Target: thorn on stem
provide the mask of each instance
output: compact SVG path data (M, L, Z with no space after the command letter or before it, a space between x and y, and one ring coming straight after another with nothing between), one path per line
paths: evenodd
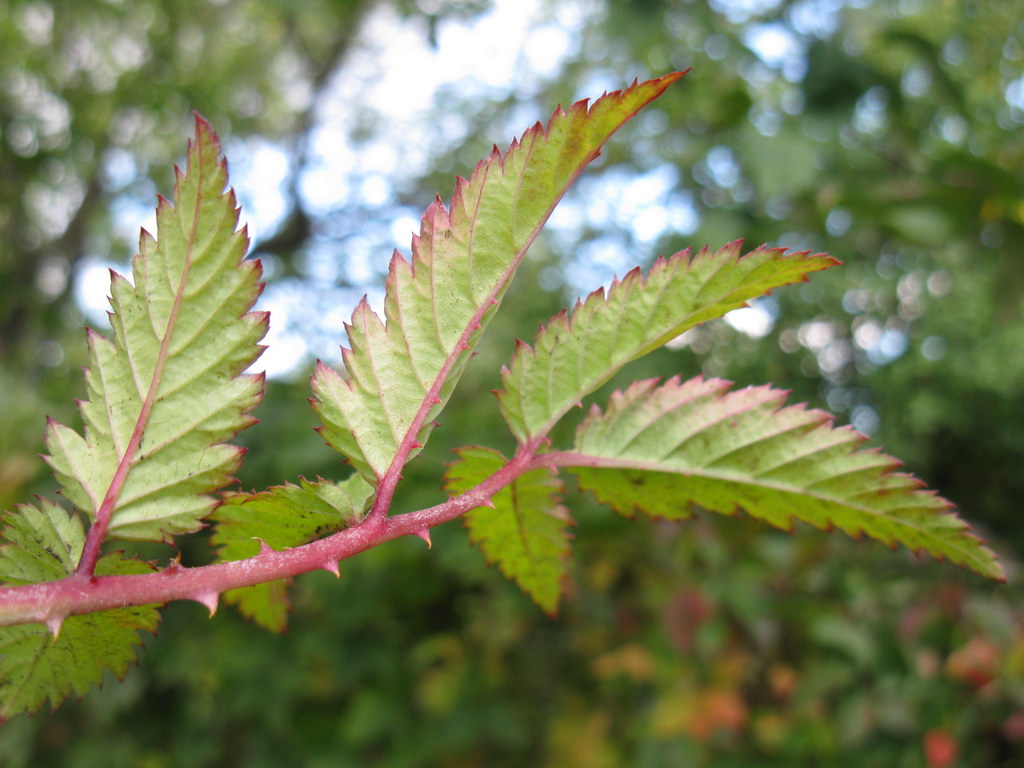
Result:
M64 619L64 616L51 616L45 620L44 624L51 635L55 643L58 640Z
M260 543L260 550L258 554L261 556L275 551L260 537L251 537Z
M336 578L340 577L340 570L338 562L333 559L329 559L319 566L320 569L327 571L333 574Z
M215 591L197 593L189 598L205 606L208 610L211 618L215 615L218 607L219 599L219 594Z
M432 542L429 530L430 529L425 528L414 531L412 534L422 539L427 545L430 550L432 547Z

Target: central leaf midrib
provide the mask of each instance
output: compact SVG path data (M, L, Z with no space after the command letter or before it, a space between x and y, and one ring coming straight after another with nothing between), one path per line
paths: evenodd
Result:
M577 454L589 461L585 463L565 464L581 468L630 470L656 472L688 478L694 477L705 480L751 487L787 494L813 498L823 503L836 505L863 515L869 520L879 520L916 532L925 537L940 540L932 529L922 528L892 514L904 509L914 509L918 507L909 506L883 512L855 503L845 498L813 491L800 486L795 486L753 478L747 475L711 471L701 467L668 467L650 462L583 454ZM790 516L802 519L794 513ZM942 539L944 545L949 544Z
M197 171L196 194L191 225L187 233L182 229L187 238L182 268L171 307L161 340L157 358L145 398L142 403L131 438L119 462L102 504L111 504L105 525L108 529L113 521L127 477L127 469L134 465L134 456L140 445L152 413L163 372L168 360L172 338L182 304L192 261L202 207L203 168L201 162ZM173 208L176 221L183 224L179 205ZM164 254L168 266L171 260ZM202 149L200 145L199 150L201 156Z

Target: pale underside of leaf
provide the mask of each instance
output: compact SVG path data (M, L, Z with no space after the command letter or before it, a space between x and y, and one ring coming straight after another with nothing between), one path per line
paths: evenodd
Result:
M155 606L141 606L66 617L60 626L58 639L54 640L50 628L41 624L26 624L0 628L0 721L19 713L36 711L48 701L54 707L70 695L82 696L93 686L100 683L107 670L122 679L136 658L136 647L140 642L138 630L155 631L160 616ZM23 584L66 577L73 571L81 554L85 538L80 519L51 503L42 500L40 507L22 506L9 519L4 534L5 545L0 551L0 583ZM95 572L100 575L153 572L150 565L114 554L100 559Z
M786 393L763 386L728 392L729 382L698 377L682 384L676 377L659 386L657 380L642 381L613 396L605 413L594 407L579 427L575 451L560 463L578 476L580 485L623 514L631 515L635 510L670 519L688 518L695 506L719 513L734 514L740 510L780 528L791 530L795 519L822 529L837 528L852 536L866 535L893 547L898 544L945 559L990 578L1003 579L1002 567L945 500L924 489L915 477L894 471L900 462L877 451L859 449L865 438L849 427L833 428L829 414L799 406L781 407Z
M249 311L261 290L259 261L243 261L248 242L245 230L236 231L238 216L234 195L227 187L227 172L218 139L205 122L197 117L195 140L189 146L186 172L177 169L173 204L161 198L157 211L157 240L144 231L132 266L133 284L119 275L112 275L112 339L88 332L89 366L86 375L88 399L79 405L85 425L84 435L52 421L47 430L48 461L63 487L62 494L94 520L102 507L111 510L108 532L119 538L158 540L197 529L217 501L207 494L229 483L243 452L226 442L254 421L248 414L262 398L263 376L240 375L263 350L258 343L266 331L266 313Z
M30 505L18 505L13 513L5 517L6 526L3 532L3 546L0 550L0 580L10 584L27 584L55 580L65 577L75 569L85 541L84 529L78 515L66 513L60 506L41 498L37 507Z
M347 328L350 348L342 351L347 377L319 364L313 378L314 407L322 422L322 437L343 454L369 481L377 483L398 462L403 463L414 455L426 439L524 255L559 199L612 133L680 76L679 72L601 97L589 108L583 100L564 113L560 108L545 127L538 123L502 155L496 150L477 166L469 181L459 178L448 210L438 198L424 213L420 234L413 238L411 262L395 252L386 282L385 323L363 302L357 307Z
M560 503L562 485L559 479L545 468L525 473L492 497L493 507L478 507L465 514L464 519L471 541L479 545L489 562L497 564L505 576L513 581L549 614L555 614L565 585L570 547L568 529L572 522L567 511ZM446 474L446 487L449 492L460 493L470 489L497 472L508 461L500 453L486 448L462 448L458 453L461 458L451 465Z
M360 521L372 496L373 489L360 475L354 475L339 484L321 479L311 482L301 478L298 485L290 484L274 487L262 493L229 495L215 513L216 528L212 542L221 560L241 560L257 555L264 544L275 550L299 546L339 531ZM282 631L286 624L289 605L286 580L278 580L226 592L223 597L256 623L274 631Z
M760 247L741 258L742 241L735 241L712 253L707 247L691 258L690 249L657 261L645 277L638 268L612 283L606 295L600 288L575 307L571 317L563 311L541 330L533 347L519 343L509 368L503 371L504 391L498 394L501 411L520 443L547 432L562 416L631 361L650 352L694 326L725 314L783 285L805 280L808 274L838 263L827 255L804 252L787 253L781 248Z

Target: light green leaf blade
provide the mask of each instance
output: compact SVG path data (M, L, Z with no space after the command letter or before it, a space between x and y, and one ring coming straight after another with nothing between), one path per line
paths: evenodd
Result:
M522 443L534 436L546 434L561 417L631 361L650 352L694 326L717 317L781 286L806 279L808 274L838 263L825 254L785 253L784 249L760 247L741 258L741 240L713 252L705 248L691 259L689 249L657 261L645 277L638 268L612 284L606 296L601 288L577 305L571 317L563 311L541 330L533 348L519 343L509 368L503 371L504 391L498 393L500 409L514 434Z
M261 541L276 550L299 546L339 531L360 521L372 497L373 488L358 474L338 483L318 479L315 483L301 478L299 485L287 484L259 493L229 495L213 516L217 524L212 542L221 560L238 560L248 558L260 553ZM289 604L286 581L279 580L225 592L224 598L257 624L273 631L281 631L286 627Z
M567 561L570 554L570 536L568 529L572 522L566 509L559 503L563 485L557 476L545 469L525 473L492 497L493 507L477 507L463 516L471 541L479 545L489 562L497 564L505 576L516 583L547 613L555 615L567 575ZM459 460L450 465L445 477L446 489L454 495L469 490L495 473L508 462L500 452L480 447L469 447L458 450Z
M197 117L195 140L189 144L186 172L177 169L173 205L162 197L157 208L157 240L144 231L133 264L133 283L113 273L111 288L113 338L107 339L92 331L88 333L90 365L86 373L88 399L79 405L85 425L84 435L52 421L47 427L48 461L63 487L62 494L94 520L102 506L112 510L108 532L118 538L162 540L176 533L195 531L217 502L206 494L229 483L243 452L226 441L255 421L248 414L262 397L263 376L239 375L262 352L258 342L266 332L266 313L249 312L261 289L259 261L243 261L248 241L245 230L237 231L238 213L217 138L205 121Z
M0 551L0 580L12 585L36 583L61 579L74 571L84 546L85 536L80 518L45 499L39 499L39 507L28 505L17 505L14 512L4 517L3 547Z
M138 630L155 631L160 616L155 606L142 606L66 617L56 642L47 627L39 623L0 627L0 719L7 719L17 714L35 712L48 701L54 707L70 695L83 696L93 685L100 684L107 669L122 679L136 659L136 647L140 642ZM0 583L24 584L66 577L74 570L84 545L84 533L80 520L52 503L43 500L40 507L20 506L16 515L10 515L4 534L5 545L0 552ZM147 564L115 554L99 559L96 574L148 573L154 569Z
M574 454L564 455L559 463L577 475L581 486L623 514L630 515L636 510L671 519L688 518L694 505L726 515L742 510L779 528L792 529L794 519L822 529L837 528L852 536L867 535L892 547L898 544L945 559L993 579L1005 578L997 559L953 512L948 501L922 489L916 477L894 471L900 463L876 450L860 450L865 437L848 427L832 428L830 415L801 405L782 407L786 393L763 386L728 392L729 382L698 377L682 384L676 377L659 386L657 380L642 381L613 396L604 414L595 406L579 427Z
M582 100L565 112L557 110L547 126L534 125L502 155L496 150L479 164L469 180L459 178L448 210L438 198L423 215L420 234L413 238L411 263L395 252L386 282L385 323L362 301L347 327L350 349L342 350L347 378L321 363L313 376L314 407L322 422L321 432L327 443L345 455L364 477L375 483L387 473L400 453L410 459L428 439L434 420L447 401L485 326L490 320L525 253L565 191L617 129L682 75L676 73L603 96L590 107Z

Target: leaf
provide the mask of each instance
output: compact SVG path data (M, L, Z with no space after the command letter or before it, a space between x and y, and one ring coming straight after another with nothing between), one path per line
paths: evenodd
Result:
M348 379L320 363L313 378L314 408L323 423L322 435L329 445L347 456L360 473L376 484L389 470L394 473L425 444L434 423L528 248L563 194L614 131L682 75L676 73L603 96L588 109L585 99L566 111L557 110L546 127L536 124L502 156L497 149L477 166L469 181L459 178L448 211L438 197L423 215L420 234L413 238L411 263L395 252L386 282L385 325L363 299L346 327L351 348L342 350Z
M316 483L301 478L299 485L289 484L273 487L262 493L229 495L214 515L217 525L212 541L221 560L242 560L260 553L261 541L275 550L299 546L343 529L361 520L374 489L357 474L340 483L335 483L319 478ZM223 597L256 623L274 631L281 631L285 628L289 604L285 579L227 591Z
M41 624L27 624L0 628L0 719L38 710L48 699L53 708L71 694L82 696L94 685L99 684L108 669L122 679L136 659L136 647L139 643L138 630L155 631L160 616L154 605L119 609L67 617L59 627L59 637L54 640L48 627ZM65 577L72 572L81 555L85 539L79 517L43 500L40 508L25 505L9 518L4 534L6 544L0 552L0 580L9 584L26 584ZM95 570L98 575L153 572L151 565L135 560L125 559L118 553L100 559Z
M14 512L5 518L6 527L3 532L4 545L0 552L0 580L9 584L28 584L60 579L74 571L84 546L85 536L81 521L77 515L67 513L59 506L45 499L39 499L40 508L30 505L17 505Z
M705 247L692 260L688 249L655 263L645 278L639 269L632 270L621 280L614 281L606 294L598 288L576 307L571 317L564 310L539 332L535 345L518 344L509 369L503 370L504 391L498 393L500 409L513 432L522 443L534 436L546 434L565 413L608 380L627 363L650 352L690 328L744 305L747 301L787 284L808 279L807 274L839 263L824 254L784 253L784 249L761 247L740 258L741 241L735 241L713 253Z
M490 563L497 563L504 575L515 582L546 612L555 615L567 574L567 560L570 554L568 526L572 523L567 511L560 503L561 481L547 469L526 472L491 498L494 507L478 507L465 514L464 519L471 541L479 545ZM450 465L445 477L446 490L456 494L469 490L491 476L508 462L498 451L480 447L468 447L458 451L459 460Z
M777 527L791 530L794 518L822 529L837 528L856 538L863 533L890 546L900 544L953 562L995 580L1005 578L994 556L953 512L947 501L922 488L915 477L894 471L900 462L873 449L858 449L866 438L849 427L832 428L830 415L798 405L781 408L786 393L763 386L728 392L730 382L699 377L681 384L677 376L659 386L656 380L641 381L613 395L605 414L595 406L578 429L575 454L565 455L559 465L571 465L582 487L593 491L599 500L630 516L636 508L651 515L675 519L689 517L695 504L717 513L734 514L740 509Z
M242 456L242 450L225 442L255 421L248 414L262 398L263 376L239 375L262 352L258 343L267 329L266 313L249 311L261 290L259 261L243 261L248 241L245 230L234 231L239 219L233 192L225 189L228 175L217 138L206 122L197 116L195 141L190 143L185 174L177 168L173 205L161 197L157 209L158 241L144 231L132 266L134 284L112 272L112 340L88 331L89 368L85 374L89 399L79 405L85 425L84 436L51 420L46 432L47 460L63 487L62 494L91 518L110 513L109 533L125 539L166 539L173 534L194 531L217 502L206 494L228 483Z

